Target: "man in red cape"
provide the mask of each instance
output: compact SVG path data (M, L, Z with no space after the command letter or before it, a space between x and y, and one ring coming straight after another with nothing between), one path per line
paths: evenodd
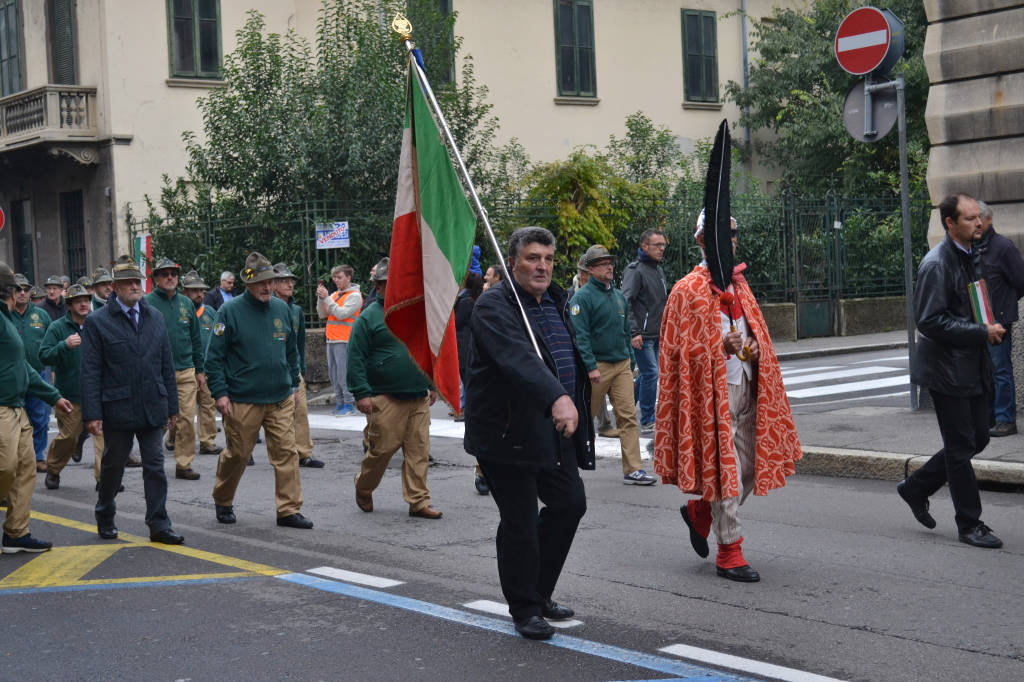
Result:
M715 568L719 576L742 582L757 582L760 574L748 565L742 554L742 530L737 516L738 508L752 491L757 496L784 485L802 453L775 352L761 311L742 273L746 264L737 265L726 293L715 289L705 261L673 287L667 301L661 329L659 391L656 418L654 469L664 483L674 483L684 492L701 496L680 508L694 550L703 558L710 554L707 539L713 527L719 545ZM694 238L704 250L702 211ZM736 246L736 223L732 220L732 249Z

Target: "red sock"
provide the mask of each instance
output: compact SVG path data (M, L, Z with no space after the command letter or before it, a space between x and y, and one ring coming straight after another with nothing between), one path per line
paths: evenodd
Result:
M742 537L734 543L728 544L718 544L718 552L716 558L716 565L724 569L737 568L748 564L743 557L741 547L743 539Z
M710 503L702 499L687 501L687 513L689 518L695 529L702 537L707 538L710 532L712 521L712 517Z

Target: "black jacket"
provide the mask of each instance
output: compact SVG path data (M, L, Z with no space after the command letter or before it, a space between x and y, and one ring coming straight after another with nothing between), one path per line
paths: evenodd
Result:
M530 323L544 358L539 358L530 341L510 282L503 280L486 291L477 299L470 325L472 332L468 372L465 378L466 408L465 450L480 459L535 466L553 466L558 461L563 447L573 447L578 467L584 469L595 469L594 433L590 410L591 385L577 350L576 355L576 394L573 398L579 414L579 426L571 439L565 439L555 429L549 411L555 400L566 393L557 376L556 365L539 329ZM547 290L561 311L562 318L575 346L575 336L568 314L565 292L553 283Z
M139 327L137 333L113 294L108 304L86 317L82 333L81 360L82 421L102 419L105 429L132 430L158 427L167 423L169 415L178 414L178 401L175 376L168 337L163 316L144 300L139 301Z
M460 376L464 380L467 373L471 339L471 333L470 324L476 299L469 296L468 290L464 290L458 295L454 307L454 323L455 323Z
M207 292L204 297L203 303L218 311L225 301L219 284ZM241 294L234 294L235 298Z
M1024 259L1015 245L1007 238L995 232L994 227L990 226L976 245L981 254L981 260L995 318L1000 323L1007 326L1018 320L1018 307L1017 302L1024 294Z
M621 290L629 304L631 327L631 336L641 335L645 340L659 338L662 317L668 294L665 276L661 266L653 261L637 259L631 262L624 270Z
M968 284L975 279L977 253L969 255L960 250L947 234L944 240L929 251L920 263L914 301L919 335L911 369L912 382L945 395L964 397L979 395L991 387L991 363L987 349L987 327L974 321L968 293Z
M52 303L49 299L46 299L38 306L47 312L51 319L51 321L55 321L64 317L67 313L67 307L62 297L57 304Z

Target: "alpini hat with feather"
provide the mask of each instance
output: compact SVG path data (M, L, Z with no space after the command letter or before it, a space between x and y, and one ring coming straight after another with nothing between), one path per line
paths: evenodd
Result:
M153 265L151 271L154 276L159 272L163 270L174 270L180 274L181 266L167 257L162 257Z
M144 277L136 262L130 257L126 255L122 255L118 259L113 268L112 275L114 281L135 280L142 280Z
M268 259L258 252L254 251L247 256L244 267L240 273L240 278L243 284L247 285L275 279L279 276Z
M183 288L186 289L210 289L209 288L202 279L200 275L195 270L191 270L182 277L181 282Z

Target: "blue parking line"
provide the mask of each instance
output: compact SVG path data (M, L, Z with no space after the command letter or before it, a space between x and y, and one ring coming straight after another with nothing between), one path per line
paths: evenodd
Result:
M0 589L0 596L66 592L108 590L141 587L154 587L210 584L215 583L245 581L265 578L265 576L253 576L250 577L210 578L178 580L166 580L137 582L107 583L80 585L24 588Z
M324 591L364 600L507 635L519 637L511 621L489 617L408 597L299 573L274 576L278 579ZM668 658L556 633L552 638L543 643L616 662L671 675L688 682L709 681L751 682L755 679L741 676Z

